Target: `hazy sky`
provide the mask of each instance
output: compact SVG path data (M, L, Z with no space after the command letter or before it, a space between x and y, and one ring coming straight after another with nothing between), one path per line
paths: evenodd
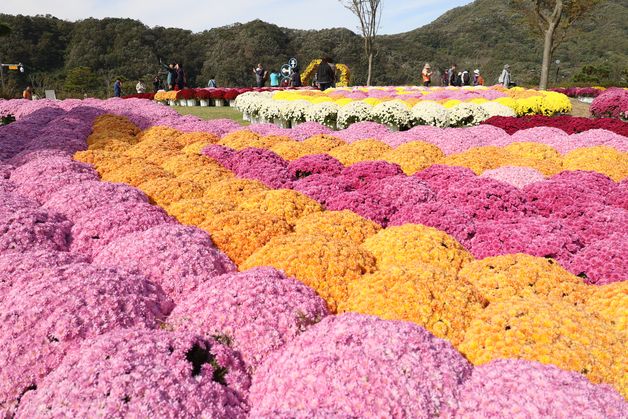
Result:
M349 11L342 7L339 0L229 0L225 1L161 0L1 0L0 13L32 15L41 14L50 14L63 19L76 20L92 17L121 17L137 19L150 26L162 26L189 29L195 32L239 22L244 23L258 18L285 27L300 29L316 29L336 27L345 27L357 32L357 20ZM449 9L470 3L472 0L383 0L383 10L380 34L391 34L405 32L427 24Z

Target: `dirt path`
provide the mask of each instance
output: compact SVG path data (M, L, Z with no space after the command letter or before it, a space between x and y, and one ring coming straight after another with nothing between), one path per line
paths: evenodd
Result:
M579 101L576 99L570 98L571 103L573 108L571 113L570 114L571 116L582 117L590 117L589 107L590 105Z

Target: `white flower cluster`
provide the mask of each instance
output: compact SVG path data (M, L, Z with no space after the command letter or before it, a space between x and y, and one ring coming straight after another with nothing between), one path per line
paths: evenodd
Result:
M270 103L271 96L266 92L248 92L237 96L235 100L235 106L239 111L252 117L258 117L262 108L266 107L267 104Z
M489 118L495 116L512 117L516 117L515 111L511 108L502 104L492 101L488 101L490 102L485 102L480 105L488 114Z
M375 122L391 126L405 127L409 126L412 119L411 113L408 107L403 101L393 100L380 103L373 107L371 114Z
M282 117L287 120L296 122L300 123L305 121L306 117L306 111L311 105L308 101L302 100L298 100L294 101L284 101L284 105L282 108Z
M338 112L337 123L339 129L343 129L354 123L366 121L371 121L372 117L371 112L373 107L365 102L359 101L353 101L340 108Z
M329 102L324 102L322 103L314 104L308 107L306 111L305 117L306 121L318 122L324 125L332 127L336 127L337 118L339 107L337 104Z
M415 125L428 125L440 127L446 127L449 123L449 110L437 102L425 100L418 103L412 108L412 115Z
M487 111L480 105L472 103L460 103L449 110L449 126L454 127L464 127L477 125L484 120L488 119L489 115Z
M269 122L273 122L274 120L282 117L282 111L285 106L285 102L281 101L268 100L264 100L264 102L260 108L258 115L263 119Z

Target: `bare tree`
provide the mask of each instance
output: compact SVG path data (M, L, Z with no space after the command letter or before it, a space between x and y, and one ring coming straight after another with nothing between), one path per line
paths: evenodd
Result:
M364 42L364 51L368 61L367 87L371 85L372 67L374 51L374 41L381 22L381 12L382 0L340 0L344 7L349 10L358 17L360 24L360 28Z
M565 40L568 30L576 21L580 19L596 6L601 0L515 0L515 3L523 7L529 12L528 15L532 24L539 30L544 39L543 58L539 88L545 90L548 85L550 65L553 54L557 47Z

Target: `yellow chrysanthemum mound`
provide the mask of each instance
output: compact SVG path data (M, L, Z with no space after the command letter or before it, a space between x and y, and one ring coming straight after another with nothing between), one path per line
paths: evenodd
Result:
M98 172L102 175L132 163L137 160L128 157L120 156L117 152L102 150L87 150L76 152L73 156L75 160L93 165Z
M205 189L209 188L223 180L233 178L234 176L232 172L226 169L214 161L210 160L208 161L210 162L201 167L192 168L178 175L176 178L193 181L200 185Z
M321 205L316 201L301 193L291 190L283 189L260 192L251 196L245 200L239 205L239 209L244 210L255 210L274 215L282 219L292 226L296 223L298 219L304 216L323 211Z
M540 160L554 160L558 161L562 160L562 157L556 149L548 145L534 142L514 142L503 148L513 156L516 157L530 158Z
M202 150L206 147L211 144L211 143L204 141L199 141L190 144L181 149L182 154L183 153L188 154L200 155Z
M337 159L345 166L349 166L362 161L377 160L381 160L385 154L392 150L392 148L386 144L380 141L372 139L364 139L332 149L328 154Z
M573 150L565 155L563 161L563 168L566 170L582 170L595 171L606 175L615 181L618 182L628 177L628 153L621 152L612 147L604 146L596 146L594 147L580 148Z
M187 199L201 198L204 193L204 189L198 184L192 181L175 178L174 179L158 178L141 183L138 187L141 190L149 197L152 202L164 208L168 207L175 202Z
M176 129L164 126L153 126L143 131L137 135L137 138L140 142L147 141L163 139L171 139L176 141L178 137L182 135L182 133Z
M234 210L236 206L231 203L225 201L206 199L208 198L196 198L194 199L186 199L175 202L170 205L167 210L169 214L177 219L180 223L194 226L198 226L204 222L209 218L221 213Z
M153 164L162 165L165 161L179 153L182 146L172 138L160 138L156 139L146 139L128 149L124 154L129 157L141 159Z
M455 239L444 232L431 227L414 224L407 224L400 226L389 227L365 240L363 247L374 255L377 260L377 265L379 269L383 270L393 266L408 266L418 263L426 264L434 268L456 273L465 265L473 260L472 255Z
M165 170L177 176L194 169L202 168L212 162L212 160L204 156L179 153L165 160L161 166Z
M537 296L552 300L563 300L571 304L582 303L585 299L586 286L581 279L566 270L553 260L524 254L512 254L492 257L474 261L463 267L459 273L459 278L473 284L480 293L491 303L504 300L516 296L522 297Z
M314 152L310 154L323 154L328 152L335 148L346 145L348 144L346 142L332 135L324 134L320 134L318 135L312 136L304 140L302 143L304 145Z
M96 150L111 151L117 153L122 153L129 149L132 145L128 142L119 140L120 139L99 139L97 140L93 140L89 145L89 150Z
M287 275L292 276L314 289L320 296L326 300L331 311L335 312L339 303L347 299L348 291L348 284L359 279L362 275L373 272L375 268L375 260L370 253L350 241L338 240L331 240L326 236L292 234L274 238L268 243L249 257L240 267L243 271L258 266L271 266L284 271Z
M312 154L308 148L301 143L296 141L289 142L282 142L275 145L269 149L274 152L281 157L286 160L294 160L306 155Z
M349 295L338 311L353 312L375 315L384 319L410 321L421 325L438 337L447 339L455 345L462 341L466 329L473 318L477 316L487 303L472 285L464 281L457 280L454 274L423 264L417 264L408 266L395 266L365 276L349 285Z
M218 144L237 150L241 150L248 147L252 147L268 149L275 145L283 142L290 141L287 137L277 136L267 136L263 137L258 134L248 130L239 130L226 134L218 143Z
M583 307L587 312L595 315L608 322L618 332L624 336L624 341L628 341L628 281L621 281L599 286L591 286L587 287L588 297Z
M108 133L113 136L119 135L131 137L136 137L142 131L133 123L129 119L125 117L112 114L105 114L97 117L94 121L92 128L92 132Z
M186 147L193 144L197 143L202 142L206 144L213 144L217 143L220 139L219 137L213 134L205 132L190 132L186 133L183 133L176 138L176 140L181 146Z
M484 171L494 169L508 164L510 155L503 147L489 146L473 147L464 152L450 155L442 159L440 163L445 165L466 167L470 169L478 175L482 174Z
M612 385L626 397L628 391L625 372L628 365L625 343L610 325L597 317L591 315L568 303L534 296L524 298L514 297L492 303L476 318L472 321L465 334L465 338L458 348L474 365L481 365L498 358L516 358L536 361L547 364L553 364L563 369L579 372L595 383L607 383Z
M445 158L445 156L441 149L434 145L423 141L413 141L401 145L395 149L383 155L382 159L392 163L399 164L404 172L408 175L411 175L429 167Z
M263 183L255 180L242 179L236 178L232 178L219 181L206 188L204 196L207 198L222 200L236 204L242 203L251 196L257 193L269 190Z
M239 211L235 210L222 213L206 219L199 227L209 232L216 246L238 265L242 264L246 259L276 236L281 236L291 233L291 226L282 219L274 215L257 211Z
M341 211L328 211L313 213L298 220L295 225L295 232L298 234L306 234L321 235L330 239L341 240L349 240L356 244L362 244L364 240L381 230L381 226L349 210Z
M542 160L534 158L528 157L521 157L511 156L505 163L506 166L512 166L527 167L532 168L537 170L545 176L551 176L555 174L560 173L563 169L561 160L548 159Z
M326 153L335 148L346 144L345 142L333 136L320 134L309 138L302 142L295 141L283 142L277 144L271 147L271 150L286 160L294 160L308 155L321 154Z
M138 186L142 183L155 179L162 178L172 178L172 175L164 170L159 166L136 159L127 164L123 165L115 169L109 171L105 171L100 175L103 180L111 182L126 183L133 186Z

